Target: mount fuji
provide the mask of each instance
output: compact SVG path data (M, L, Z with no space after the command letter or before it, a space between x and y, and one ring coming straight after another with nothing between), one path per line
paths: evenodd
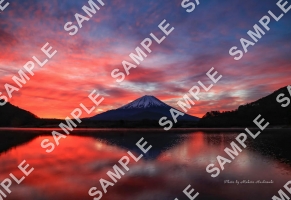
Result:
M146 95L144 96L139 98L130 103L123 106L117 109L107 111L89 118L90 120L113 121L123 120L132 121L138 121L146 119L151 120L159 120L160 118L164 116L170 118L168 119L172 119L170 112L170 108L174 108L164 103L155 97L153 96ZM179 116L178 121L199 121L199 119L200 118L186 114L183 116Z

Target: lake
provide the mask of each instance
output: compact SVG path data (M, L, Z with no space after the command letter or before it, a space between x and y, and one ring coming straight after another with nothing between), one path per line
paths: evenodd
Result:
M12 193L5 199L12 200L28 199L33 200L67 200L94 199L88 195L89 188L94 187L101 189L99 178L110 180L106 174L124 156L130 151L137 156L143 152L135 145L142 136L152 147L146 155L137 162L130 162L128 171L114 185L107 188L107 193L103 195L102 200L173 200L177 198L181 200L189 199L182 192L189 184L199 193L198 200L247 200L272 199L273 195L278 195L278 190L283 188L283 185L291 179L291 144L291 132L274 130L261 133L256 140L248 138L246 148L230 163L226 163L223 170L218 177L213 178L206 171L206 166L212 163L217 164L216 157L220 155L230 159L223 151L225 147L230 147L230 144L240 132L233 130L176 130L172 132L161 132L154 130L76 130L74 134L60 140L60 145L51 153L47 153L40 145L41 141L46 138L53 141L52 136L49 135L52 130L37 129L25 130L12 129L0 131L0 181L8 178L10 173L20 177L21 173L17 166L24 160L35 169L19 186L14 181L11 188ZM271 181L274 183L244 183L234 184L236 180L240 182L244 180L249 181Z

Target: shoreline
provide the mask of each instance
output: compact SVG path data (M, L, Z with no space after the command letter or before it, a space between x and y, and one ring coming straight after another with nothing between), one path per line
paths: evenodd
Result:
M162 132L166 133L178 131L216 131L214 132L221 131L245 131L243 130L247 127L235 127L231 128L172 128L171 130L167 131L161 128L75 128L72 132L72 133L80 131L89 131L87 132L94 131L142 131L146 132L151 131ZM62 129L58 127L54 128L51 127L47 128L43 128L23 127L0 127L0 131L6 131L4 130L11 131L45 131L62 130ZM280 128L276 127L270 127L272 128L267 128L263 131L291 131L291 127L284 127ZM258 128L252 127L254 128L248 128L251 130L261 130Z

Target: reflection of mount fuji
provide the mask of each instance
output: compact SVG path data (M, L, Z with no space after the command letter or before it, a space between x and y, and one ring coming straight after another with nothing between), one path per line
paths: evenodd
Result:
M170 110L172 107L164 103L155 97L146 95L146 96L141 97L126 105L114 110L110 110L100 114L94 116L89 119L93 120L116 121L121 120L136 121L145 119L152 120L158 120L162 117L164 116L170 119L172 119L170 112ZM184 116L179 116L179 120L184 121L197 121L200 119L197 117L191 116L187 114L184 114Z
M164 152L174 147L184 141L188 134L193 132L190 130L182 130L167 132L167 137L165 137L164 130L158 130L156 129L148 131L149 130L119 129L112 130L84 131L78 131L72 134L74 135L90 137L94 138L99 141L107 144L111 146L115 146L123 149L127 151L129 150L137 155L142 154L141 150L137 147L136 143L142 138L145 139L140 143L143 144L146 140L147 144L146 147L153 145L149 152L144 155L143 159L152 160L156 159Z

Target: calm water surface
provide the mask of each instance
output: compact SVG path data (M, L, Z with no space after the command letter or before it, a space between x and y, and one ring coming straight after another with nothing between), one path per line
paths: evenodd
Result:
M195 199L216 200L248 200L271 199L284 184L291 179L291 164L290 147L291 134L276 132L262 133L256 140L248 139L247 146L231 164L225 164L225 169L217 178L213 178L205 171L207 164L216 163L216 155L227 156L223 151L225 147L229 147L230 143L240 132L205 132L197 131L170 133L161 133L150 131L132 131L128 132L124 131L116 132L98 130L94 131L76 131L77 135L71 135L65 139L60 139L60 144L52 153L48 154L40 146L41 141L46 138L53 140L49 135L35 136L35 132L43 134L48 133L40 130L31 132L17 130L5 131L1 130L0 135L1 140L0 169L0 182L12 173L20 178L21 174L17 167L24 159L35 169L20 185L13 184L11 188L12 192L6 199L15 200L25 199L32 200L73 200L94 199L88 195L88 190L94 186L100 189L99 178L110 180L106 174L107 170L112 170L113 165L117 164L119 159L126 155L129 150L137 156L142 152L134 145L142 136L154 147L138 162L131 161L129 165L130 170L112 187L107 187L108 191L101 200L173 200L177 197L181 200L187 199L183 194L183 189L190 184L200 195ZM260 180L273 181L273 184L226 184L224 180L237 181L249 180L254 181Z

